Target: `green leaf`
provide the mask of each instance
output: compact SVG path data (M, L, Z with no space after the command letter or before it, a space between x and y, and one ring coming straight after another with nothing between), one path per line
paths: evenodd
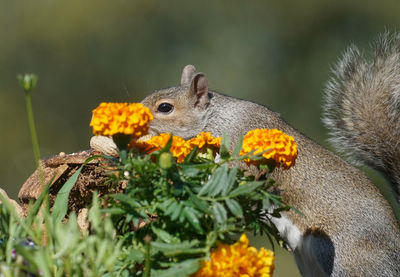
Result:
M126 214L126 210L120 208L114 207L109 208L101 209L101 212L104 213L108 213L112 215L121 215Z
M227 179L221 193L222 196L226 196L232 189L234 185L236 180L236 177L238 169L235 165L230 171L227 177Z
M182 173L186 176L190 177L194 177L198 175L201 171L201 169L200 169L195 166L191 165L181 165Z
M253 191L264 184L264 181L252 181L254 182L249 182L241 185L239 186L235 189L228 195L231 197L235 197L240 195L247 194Z
M127 205L132 208L136 209L141 207L140 203L138 202L134 199L125 194L115 194L117 195L113 195L113 198L119 201L123 204Z
M216 177L215 182L215 184L210 188L209 195L214 197L215 196L219 194L223 189L223 188L227 186L226 183L228 179L228 164L224 164L219 168L221 168L221 172L218 179Z
M42 272L44 277L51 277L52 275L48 267L47 262L47 257L46 253L44 249L42 249L38 251L33 255L35 262L35 263L37 266Z
M233 214L237 217L243 217L243 212L242 208L238 202L236 200L232 199L226 199L225 202L227 206L232 213Z
M179 263L173 263L170 268L163 270L152 270L151 272L151 276L164 277L177 277L177 276L181 277L190 276L194 273L198 271L200 264L200 259L189 259Z
M208 181L200 190L198 194L199 196L207 194L213 196L217 195L223 188L225 183L226 182L222 182L227 179L228 166L229 165L225 164L216 169L214 173L213 173Z
M48 194L49 188L50 185L53 180L53 178L50 180L52 181L47 184L37 200L35 201L33 205L29 207L28 214L26 218L27 225L31 225L36 217L42 205L45 195Z
M218 223L223 224L226 222L227 218L227 212L223 205L217 202L215 202L212 207L212 209L215 219Z
M178 209L179 204L173 199L173 200L170 205L166 208L165 213L165 215L170 215L177 209Z
M170 206L171 205L175 202L175 199L173 198L168 198L168 199L162 202L159 206L160 209L164 211L168 211L167 210Z
M177 218L181 217L182 209L183 208L180 202L178 205L177 203L176 209L172 212L171 217L170 215L172 221L176 220Z
M67 212L68 206L68 200L69 194L71 190L75 184L82 169L84 165L83 165L67 180L58 193L57 196L56 200L53 206L52 215L53 219L57 222L60 222L65 216Z
M197 152L198 148L198 146L195 146L187 156L185 157L184 162L184 163L188 163L193 159Z
M262 201L262 205L264 206L262 206L264 210L268 211L270 207L271 204L270 201L269 197L264 196L264 197Z
M189 222L199 233L203 234L204 232L202 227L201 226L200 222L195 213L191 207L186 206L184 209L184 211L186 218Z
M56 222L60 222L65 216L67 212L68 206L68 200L69 194L71 190L75 184L78 178L80 173L85 165L91 161L100 157L101 156L93 156L89 158L79 167L79 168L64 184L57 194L57 197L53 206L52 213L52 217Z
M220 153L221 159L225 159L229 158L230 154L229 156L230 141L228 137L224 134L223 135L221 140Z
M202 248L194 248L199 244L199 240L193 240L189 241L184 241L180 243L165 243L154 241L151 242L151 246L154 250L162 252L164 255L169 256L173 256L185 254L202 253L200 252L205 250Z
M242 147L244 136L240 136L238 141L237 142L235 146L234 151L233 151L231 156L236 157L234 156L238 156L242 148Z
M206 201L202 200L196 196L196 195L191 192L189 192L190 195L189 200L188 202L192 204L193 204L194 207L198 209L204 213L208 214L210 212L209 208L209 204Z
M30 265L30 269L36 269L38 265L37 261L40 254L43 250L39 251L35 251L31 249L19 244L15 244L14 246L16 249L18 254L22 256ZM49 271L48 270L47 265L43 264L41 269L43 273L44 276L51 276ZM30 272L33 273L35 272Z
M157 238L166 243L170 243L177 242L177 238L165 231L161 229L154 227L154 225L152 225L151 228L153 232L157 235Z

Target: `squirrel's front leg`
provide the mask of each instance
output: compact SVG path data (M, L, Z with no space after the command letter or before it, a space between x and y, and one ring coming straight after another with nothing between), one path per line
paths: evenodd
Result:
M90 147L95 150L100 152L106 155L117 157L119 156L117 147L112 138L111 137L103 136L93 136L90 141Z

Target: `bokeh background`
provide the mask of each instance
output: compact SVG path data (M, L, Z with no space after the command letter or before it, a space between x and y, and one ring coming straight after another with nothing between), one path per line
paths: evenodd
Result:
M15 199L20 186L35 168L25 108L24 95L15 77L19 73L31 72L39 75L39 83L32 96L35 116L42 156L54 155L62 151L68 153L89 149L91 110L103 101L138 102L153 90L178 84L183 65L191 63L208 76L210 87L226 94L254 101L268 106L305 134L326 146L326 133L320 121L322 92L332 67L351 42L368 51L370 42L380 33L397 29L400 23L400 1L350 1L346 0L328 1L315 0L299 1L165 1L107 0L85 1L78 0L60 1L40 0L10 1L0 0L0 185ZM292 257L288 252L278 250L276 276L298 276ZM266 245L264 238L252 238L257 245Z

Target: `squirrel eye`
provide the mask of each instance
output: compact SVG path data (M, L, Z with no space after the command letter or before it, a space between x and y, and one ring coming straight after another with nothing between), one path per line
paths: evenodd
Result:
M171 112L172 112L173 108L174 108L172 104L164 102L165 103L161 103L157 108L157 111L163 113L167 114Z

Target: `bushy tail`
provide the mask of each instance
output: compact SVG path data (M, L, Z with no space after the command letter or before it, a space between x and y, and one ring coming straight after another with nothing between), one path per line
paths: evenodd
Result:
M373 55L371 60L366 59L354 45L350 47L334 69L334 75L327 84L325 91L325 101L323 109L323 122L330 131L330 140L338 151L342 153L358 165L363 164L374 168L382 173L392 185L393 189L397 195L397 199L400 203L400 34L391 34L387 33L378 38L373 47Z

